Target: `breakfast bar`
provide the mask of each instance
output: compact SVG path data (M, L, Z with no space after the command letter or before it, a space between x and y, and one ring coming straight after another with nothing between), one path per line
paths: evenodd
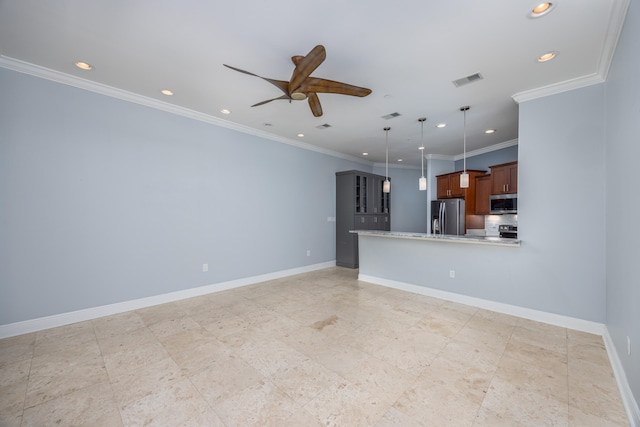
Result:
M501 246L516 247L520 246L520 240L509 238L503 238L496 236L451 235L425 233L401 232L393 231L371 230L352 230L351 233L356 233L360 236L370 236L391 238L400 239L414 239L447 243L457 243Z
M354 230L358 237L359 265L359 280L472 305L496 309L495 305L522 303L519 287L514 285L521 281L518 271L518 266L521 260L521 241L517 239L483 236L435 235L437 234L371 230Z

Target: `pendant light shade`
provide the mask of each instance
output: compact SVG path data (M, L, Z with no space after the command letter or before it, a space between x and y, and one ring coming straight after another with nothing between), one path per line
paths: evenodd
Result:
M385 180L383 184L383 192L385 193L389 193L390 191L390 184L388 172L388 133L390 129L390 127L385 127L384 130L386 134L386 171Z
M421 147L419 148L421 157L421 176L419 179L419 191L427 191L427 180L424 175L424 154L425 156L424 147L424 139L423 135L424 123L427 119L425 117L417 119L421 124Z
M463 188L468 188L469 186L469 174L465 172L463 172L460 176L460 187Z
M468 106L464 106L459 109L463 112L464 120L463 127L464 131L463 136L463 172L460 176L460 188L469 188L469 175L466 170L466 112L471 108Z
M425 177L424 176L419 179L419 189L420 191L424 191L427 190L427 181Z

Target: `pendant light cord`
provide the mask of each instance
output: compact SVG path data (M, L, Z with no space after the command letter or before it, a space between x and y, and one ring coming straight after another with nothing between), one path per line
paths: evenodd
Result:
M388 181L388 132L390 129L390 127L389 127L384 128L384 129L386 133L386 178Z
M421 125L421 177L424 177L424 139L423 134L424 126L424 122L427 118L419 118L418 120L420 121Z
M466 113L468 109L469 111L470 106L464 106L459 109L464 112L463 113L463 167L465 174L466 172Z

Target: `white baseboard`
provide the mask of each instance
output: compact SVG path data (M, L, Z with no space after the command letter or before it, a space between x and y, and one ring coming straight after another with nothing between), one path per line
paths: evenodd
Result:
M606 326L603 336L603 338L612 367L626 412L631 427L640 427L640 409L633 395L620 359L615 346Z
M217 292L290 276L336 266L335 261L327 262L250 277L193 288L149 297L132 300L96 307L34 319L4 325L0 325L0 339L47 329L134 310Z
M571 329L599 335L603 335L605 328L604 324L541 311L469 296L435 289L422 286L364 275L359 275L358 280L415 293L485 309L492 311L528 319Z

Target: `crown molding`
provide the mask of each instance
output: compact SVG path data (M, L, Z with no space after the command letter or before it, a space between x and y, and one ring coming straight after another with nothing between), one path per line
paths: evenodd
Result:
M357 157L337 152L276 135L222 119L214 116L141 95L78 77L5 56L0 54L0 67L14 71L95 93L163 111L173 114L207 123L270 140L331 156L371 166L371 162Z
M594 73L590 75L568 80L550 85L527 91L520 92L512 95L512 98L515 102L520 103L540 98L565 92L604 82L603 76Z
M598 74L606 81L608 74L623 27L626 16L631 0L619 0L614 2L613 9L610 17L608 29L605 40L600 62L598 65Z
M612 12L609 21L606 35L600 60L598 64L596 73L584 76L531 90L521 92L511 95L515 102L519 103L560 93L585 87L606 81L609 69L614 56L618 41L621 34L630 2L630 0L619 0L614 2Z
M454 155L450 155L430 154L426 154L424 159L431 160L440 160L451 161L455 161L455 157Z
M513 146L518 144L518 139L511 140L489 146L465 153L467 158L495 151ZM432 160L436 160L455 161L464 159L464 154L462 153L457 155L449 155L429 154L425 155L425 159Z
M500 143L490 146L471 151L467 152L466 155L467 158L472 157L506 148L513 146L518 145L518 139L511 140ZM465 154L459 154L453 157L454 162L455 161L464 159Z

